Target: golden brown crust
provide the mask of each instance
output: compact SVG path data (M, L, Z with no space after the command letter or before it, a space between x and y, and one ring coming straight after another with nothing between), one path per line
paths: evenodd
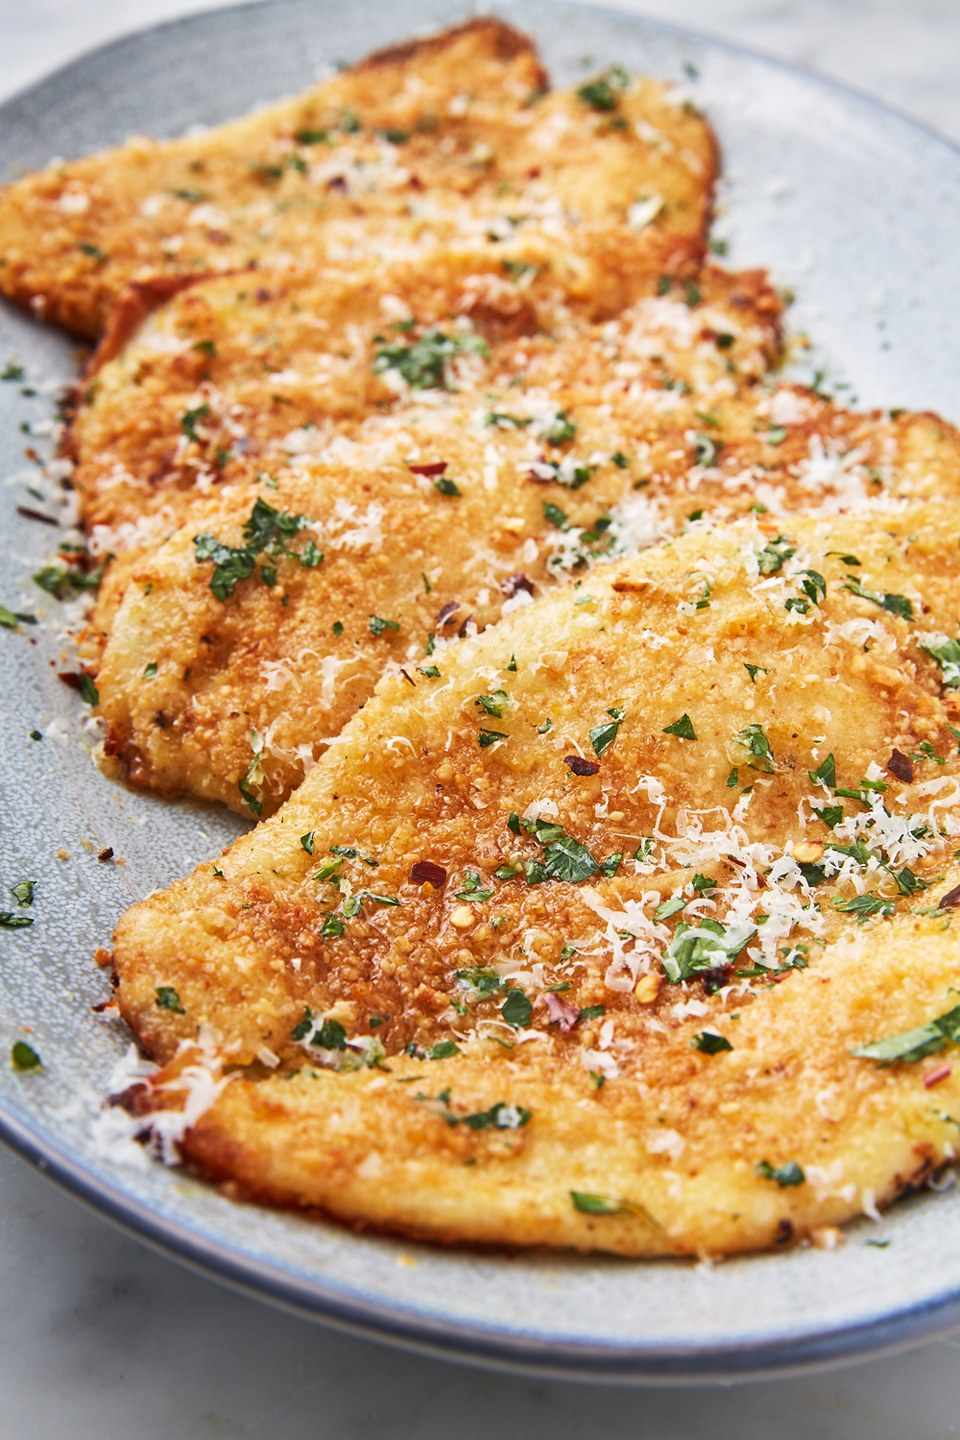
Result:
M703 119L674 104L666 86L637 81L618 98L619 114L598 117L574 91L544 97L544 73L527 42L496 22L482 20L373 58L302 96L199 137L159 143L138 138L120 149L58 165L6 187L0 197L0 290L41 318L94 339L125 286L165 274L284 268L291 254L318 264L358 249L414 252L422 243L500 227L541 227L564 215L576 223L623 223L639 195L653 197L650 225L671 234L704 238L717 164L714 141Z
M380 345L405 338L385 316L395 313L417 321L410 342L429 329L469 324L491 350L484 364L478 356L450 382L479 393L512 371L531 373L530 384L571 387L582 364L590 365L590 383L598 389L611 380L603 332L588 325L619 315L642 299L655 299L672 280L671 303L637 312L636 326L663 332L663 361L641 356L648 375L665 370L700 391L732 370L740 387L756 380L777 357L780 303L759 271L734 276L708 267L697 272L700 243L657 234L635 236L621 230L574 235L569 246L541 239L487 247L474 245L436 250L423 261L289 273L282 286L265 286L258 277L242 276L197 283L157 314L87 389L70 431L82 511L89 524L113 526L188 500L199 480L233 482L244 470L244 455L262 469L286 463L285 438L305 426L325 426L354 436L367 417L408 404L409 392L378 377L374 364ZM204 406L199 440L184 447L183 415ZM733 337L729 353L717 347L718 329ZM629 346L631 309L618 322ZM138 316L138 298L127 308L125 325ZM118 551L113 539L102 548Z
M537 60L535 44L531 38L494 16L476 16L460 25L450 27L436 34L389 45L368 55L354 67L356 71L398 66L413 68L426 58L441 54L466 37L472 40L480 39L499 61L509 61L521 56L529 56L538 64L537 89L547 90L549 84L547 73Z
M935 1106L916 1065L884 1070L850 1051L949 1011L958 955L949 912L929 910L914 882L937 898L954 884L960 764L948 726L958 709L924 643L953 620L960 551L957 507L943 502L883 516L791 521L793 556L777 552L776 528L718 527L593 572L587 591L557 590L478 637L436 656L439 677L387 678L283 810L192 877L131 910L118 927L115 952L121 1011L157 1059L168 1061L202 1029L237 1075L186 1137L187 1154L209 1174L231 1174L249 1193L435 1239L608 1248L625 1254L718 1253L778 1243L871 1209L950 1157L950 1106L958 1081L940 1076ZM676 895L690 924L714 918L743 937L703 980L672 978L665 961L678 954L677 907L653 914ZM598 861L651 836L651 848L578 880L525 875L521 863L542 864L558 831L539 837L508 817L532 810ZM801 873L799 860L859 836L869 852L836 852L836 873ZM912 780L889 783L896 752L912 756ZM612 744L592 745L589 733L619 713ZM347 1056L376 1058L383 1067L335 1071ZM809 779L830 752L836 768L827 787ZM158 987L173 988L182 1014L157 1007ZM607 1203L606 1215L573 1202L572 1191ZM692 1043L705 1032L728 1039L727 1051ZM506 1019L506 985L527 997ZM850 900L873 896L860 924ZM815 813L836 800L843 818Z

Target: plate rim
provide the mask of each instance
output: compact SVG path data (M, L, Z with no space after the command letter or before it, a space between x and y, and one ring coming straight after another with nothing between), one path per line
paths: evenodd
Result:
M726 1345L669 1345L559 1340L418 1311L401 1302L352 1295L323 1275L297 1276L277 1262L264 1261L160 1211L96 1174L49 1135L17 1115L0 1095L0 1142L106 1221L187 1268L282 1310L361 1338L377 1340L413 1352L495 1370L545 1378L653 1386L699 1385L773 1379L833 1368L910 1349L960 1325L960 1289L866 1320ZM737 56L853 102L871 115L879 114L960 160L960 145L928 124L846 82L711 33L611 5L597 5L579 0L538 0L539 4L637 25L640 29ZM146 46L156 34L218 23L236 24L245 13L286 8L290 0L243 0L235 4L197 11L138 28L88 49L0 101L0 118L18 119L17 110L63 85L75 85L85 68L124 48ZM488 14L524 26L508 0L486 5L456 0L451 22Z
M586 1382L640 1386L711 1385L773 1380L844 1367L862 1359L878 1359L908 1350L960 1326L960 1292L917 1304L883 1318L775 1339L696 1348L679 1345L658 1348L537 1338L419 1312L394 1302L380 1302L338 1291L321 1277L298 1279L292 1272L259 1260L155 1210L111 1185L1 1106L0 1101L0 1141L32 1167L108 1223L193 1272L288 1313L367 1340L376 1340L406 1351L504 1373ZM707 1363L692 1366L699 1356Z

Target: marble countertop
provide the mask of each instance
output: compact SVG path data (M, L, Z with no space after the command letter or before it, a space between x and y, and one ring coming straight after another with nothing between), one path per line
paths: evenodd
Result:
M294 1318L219 1286L120 1234L0 1148L0 1406L5 1434L49 1440L64 1433L81 1440L292 1440L319 1435L354 1440L386 1428L395 1440L469 1440L493 1434L499 1440L570 1440L591 1433L613 1440L709 1440L735 1435L743 1440L939 1440L960 1433L955 1396L960 1340L944 1339L902 1355L817 1375L727 1388L619 1389L509 1377L401 1353ZM960 5L954 0L621 0L620 6L702 30L810 67L871 93L960 142L960 90L955 77L960 45ZM0 0L0 101L95 44L202 7L180 0Z

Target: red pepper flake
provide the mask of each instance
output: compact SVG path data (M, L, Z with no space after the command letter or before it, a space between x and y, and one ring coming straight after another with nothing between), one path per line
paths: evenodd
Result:
M461 608L461 602L455 600L451 600L445 604L437 615L434 623L436 624L438 628L446 624Z
M68 687L80 692L82 687L81 675L76 672L59 672L57 678Z
M599 763L582 758L575 755L564 757L564 762L574 775L585 777L597 774L600 769Z
M16 508L17 513L26 518L37 521L56 527L59 525L58 520L54 517L39 511L31 507L18 505Z
M432 861L418 861L411 868L411 880L417 884L429 883L435 888L439 888L445 884L447 879L447 870L442 866Z
M943 895L938 904L938 908L943 909L960 908L960 884L948 892Z
M922 1077L925 1088L930 1089L949 1077L952 1072L952 1065L949 1063L943 1063L925 1072Z
M562 1034L572 1030L579 1016L579 1009L559 995L548 991L544 996L544 1003L550 1018L550 1024L557 1023Z
M912 783L914 779L914 770L913 763L907 755L897 749L894 749L886 767L889 772L904 783Z
M98 861L104 863L108 862L114 858L114 849L111 847L105 847L98 852Z
M521 590L533 596L533 584L523 572L518 572L505 578L501 583L501 591L506 598L512 598Z
M411 472L418 475L431 478L441 476L445 473L448 467L448 462L444 461L433 462L420 464L409 464L408 467Z

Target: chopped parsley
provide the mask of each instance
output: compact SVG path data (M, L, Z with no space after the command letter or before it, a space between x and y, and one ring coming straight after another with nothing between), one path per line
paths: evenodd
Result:
M276 584L276 567L264 563L264 556L274 560L285 557L296 559L306 568L313 568L322 561L323 555L311 539L302 554L290 549L287 542L305 526L311 523L308 517L273 508L258 497L243 528L244 544L237 547L225 545L206 533L194 537L195 562L213 561L215 567L209 586L217 599L224 602L232 596L237 584L253 575L259 557L261 580L270 587Z
M642 1204L625 1199L606 1195L570 1190L570 1196L575 1209L585 1214L599 1216L613 1216L627 1214L634 1215L642 1218L657 1231L664 1228Z
M654 921L660 922L680 912L686 907L687 902L682 896L675 896L670 899L661 903L656 909L654 913Z
M815 604L819 605L826 594L826 582L821 574L811 569L797 572L805 577L801 584L801 588L806 596Z
M262 811L262 803L254 790L263 784L265 777L262 765L263 738L255 728L251 726L251 748L253 752L252 758L246 770L238 783L239 793L255 814L259 817Z
M784 1188L802 1185L805 1181L805 1175L799 1164L795 1161L788 1161L778 1168L774 1168L766 1159L754 1165L756 1173L763 1178L775 1181L780 1188Z
M589 731L589 738L596 754L599 759L604 752L616 740L619 729L626 713L624 707L616 707L607 709L606 714L612 718L607 722L603 722Z
M847 899L835 899L832 903L832 908L843 913L855 914L864 919L877 915L885 919L895 911L895 902L885 900L881 897L869 892Z
M527 1125L532 1118L532 1112L523 1107L502 1102L497 1102L486 1111L476 1112L462 1117L462 1122L473 1130L481 1130L490 1128L505 1129L516 1129Z
M609 1196L576 1191L569 1192L575 1208L582 1213L598 1215L615 1215L629 1213L629 1206L623 1201L617 1198Z
M695 433L693 440L697 465L711 466L716 459L720 446L719 442L702 433ZM701 511L690 518L700 518L703 512Z
M502 718L504 709L510 704L510 697L502 688L491 693L478 696L474 703L496 718Z
M495 873L499 879L509 879L519 874L522 869L528 884L540 883L551 878L576 883L597 873L599 866L587 847L566 833L561 825L540 819L534 820L521 819L516 813L511 813L507 827L518 836L524 831L537 839L544 848L543 862L529 860L522 862L522 866L502 865Z
M394 369L413 388L447 388L446 373L448 363L455 355L466 353L486 355L488 347L482 337L470 332L447 335L432 326L420 338L407 345L382 342L375 351L373 370L376 375Z
M768 740L760 723L751 723L746 726L732 738L727 747L729 758L737 765L744 764L756 771L769 774L774 772L776 768L772 758Z
M671 984L694 978L706 972L732 963L747 942L756 932L756 926L741 922L728 928L719 922L701 918L694 927L683 921L679 922L662 959L663 970Z
M48 566L33 574L32 578L39 587L57 599L62 600L68 596L71 590L82 592L93 592L99 587L108 563L113 557L111 553L94 570L87 572L72 563L70 567ZM78 555L78 559L87 552L81 551Z
M508 990L505 1001L500 1009L501 1016L506 1023L515 1028L524 1028L529 1024L532 1013L532 1003L522 990L514 988Z
M311 831L300 837L300 843L303 850L308 854L312 856L314 854L315 842L315 831Z
M908 598L898 594L886 592L878 593L865 588L857 577L849 577L845 582L845 589L855 595L879 606L889 612L910 621L914 619L912 603Z
M94 706L99 705L99 692L91 676L86 671L79 671L79 690L82 700L89 705Z
M23 1041L16 1041L12 1047L11 1052L11 1061L15 1068L22 1070L30 1070L43 1066L40 1057L32 1047Z
M545 519L557 528L563 531L571 529L570 522L566 513L559 507L551 502L543 502L543 511Z
M757 556L760 573L764 575L771 575L779 571L785 562L795 554L796 548L795 543L781 534L768 544Z
M946 688L960 688L960 640L947 638L941 643L934 643L934 636L926 642L919 640L920 647L936 661L942 673L942 682Z
M36 616L28 612L12 612L0 604L0 627L8 629L16 629L19 624L30 624L35 625L39 622Z
M697 740L692 721L688 714L684 713L678 720L663 728L663 733L689 740Z
M320 1048L331 1050L342 1050L346 1048L346 1033L342 1024L334 1019L328 1019L311 1035L309 1043Z
M451 479L444 477L436 479L433 483L435 489L441 494L453 497L459 497L463 494L456 483Z
M824 784L831 788L836 788L836 772L834 755L831 752L815 771L808 771L810 782L815 785Z
M455 895L460 900L477 902L487 900L493 896L494 890L482 888L480 874L472 870L464 870L463 889Z
M181 418L181 430L192 442L201 443L196 428L198 422L208 416L210 412L209 404L204 403L197 407L186 411Z
M691 1046L702 1053L711 1055L727 1051L732 1051L733 1047L727 1038L715 1032L705 1030L694 1035L690 1042Z
M400 627L398 622L380 617L372 614L369 617L369 628L371 633L375 636L379 637L388 629L398 632Z
M491 998L496 992L505 989L504 981L493 969L477 968L456 971L455 976L462 986L472 993L473 998L484 1000Z
M854 1057L874 1059L883 1067L899 1062L914 1063L945 1048L947 1044L960 1042L960 1004L923 1026L885 1038L851 1050Z
M157 662L149 662L144 669L143 674L143 678L154 678L158 672L158 666Z
M598 113L610 113L616 110L619 104L619 93L628 87L629 79L627 72L618 64L608 68L602 75L580 87L577 92L578 98Z
M4 911L0 911L0 927L4 928L15 929L27 928L35 923L33 917L19 915L14 912Z
M452 1040L446 1040L439 1043L428 1049L425 1054L425 1058L432 1060L440 1060L450 1058L461 1053L460 1047Z
M745 663L744 667L747 671L753 684L756 684L756 678L758 673L769 674L769 668Z
M478 741L480 748L487 748L495 744L499 741L509 738L507 732L500 732L493 730L481 729L478 733Z
M576 432L576 423L568 418L568 412L564 411L558 413L548 424L537 430L537 436L553 446L558 446L572 440Z
M170 986L158 986L155 991L155 1003L157 1007L181 1015L186 1013L176 989Z
M11 887L11 892L20 907L27 907L32 905L34 897L34 892L37 881L22 881Z

